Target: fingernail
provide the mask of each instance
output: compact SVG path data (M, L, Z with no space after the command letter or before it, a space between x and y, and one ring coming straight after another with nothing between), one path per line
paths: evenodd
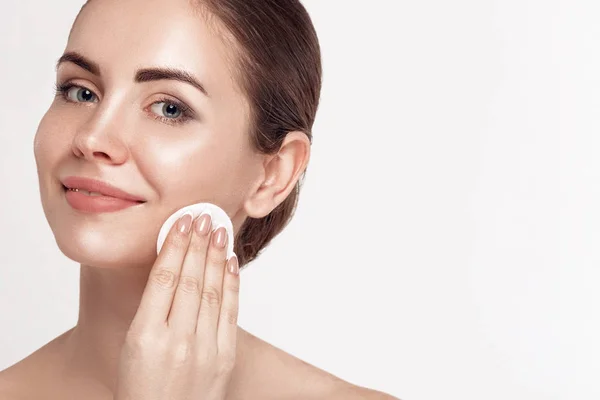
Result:
M219 227L215 232L213 238L213 242L217 247L222 248L226 245L225 244L227 237L226 231L225 227Z
M202 235L206 235L209 233L211 225L211 215L208 213L203 213L195 224L197 233Z
M235 254L230 258L229 265L229 272L233 274L238 275L239 273L239 263L236 255Z
M193 218L192 214L189 212L187 212L179 219L178 224L178 228L179 232L184 233L186 234L190 232L190 230Z

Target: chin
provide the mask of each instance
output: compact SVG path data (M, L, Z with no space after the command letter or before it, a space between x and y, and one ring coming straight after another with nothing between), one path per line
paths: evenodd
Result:
M151 268L157 258L156 247L159 230L173 207L169 207L152 202L147 202L113 211L78 210L66 200L64 187L53 183L41 184L41 201L45 215L60 251L68 258L78 263L95 267L128 269Z
M81 264L101 268L114 268L125 269L150 268L156 259L156 252L155 241L148 243L142 238L137 238L134 240L117 237L120 235L106 236L93 232L87 235L67 235L55 234L56 243L63 254L70 259Z
M156 259L156 242L160 226L155 226L153 222L143 217L145 213L131 212L127 210L123 212L96 214L84 214L59 206L46 208L46 217L53 233L58 247L65 256L78 263L101 268L150 268Z

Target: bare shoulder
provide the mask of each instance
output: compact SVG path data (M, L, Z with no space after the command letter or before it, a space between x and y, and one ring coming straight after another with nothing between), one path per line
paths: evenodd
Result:
M288 353L283 350L268 343L245 331L241 330L241 334L245 338L247 351L241 361L252 368L241 368L244 372L237 376L241 385L231 399L246 399L248 393L252 393L254 398L259 398L265 400L312 400L400 400L388 394L372 389L355 385Z
M25 400L41 398L48 398L49 394L47 390L48 386L48 382L52 380L52 375L49 371L55 371L59 364L59 359L55 351L56 346L64 337L65 333L53 339L14 364L5 369L0 371L0 399L5 400ZM31 384L35 381L35 385Z
M28 398L26 394L23 389L23 382L22 376L19 371L20 369L14 365L4 370L0 371L0 398L4 400L24 400Z
M401 400L400 399L389 394L379 391L372 389L367 388L348 384L348 387L344 388L340 388L331 393L332 394L326 398L329 400L397 400Z

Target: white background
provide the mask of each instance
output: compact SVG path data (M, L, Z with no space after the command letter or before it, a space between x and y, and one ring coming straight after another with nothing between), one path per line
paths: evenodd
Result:
M295 219L256 262L242 273L241 327L306 361L354 383L387 392L406 400L600 399L600 318L597 311L600 300L600 252L595 246L600 237L600 55L600 9L596 1L562 0L441 0L395 1L305 0L321 40L324 68L322 103L315 126L312 158ZM78 266L60 253L41 210L32 146L33 135L51 100L55 60L62 54L69 28L83 1L3 1L0 16L0 188L0 370L11 365L75 324L78 304ZM358 215L363 218L357 227L353 221Z

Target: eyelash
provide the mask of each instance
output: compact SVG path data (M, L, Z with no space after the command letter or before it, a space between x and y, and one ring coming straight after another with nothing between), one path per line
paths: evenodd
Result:
M161 117L152 112L152 117L170 125L181 125L194 118L191 108L183 103L167 98L162 98L153 103L152 105L163 102L169 104L176 106L181 112L180 117L176 118ZM76 102L68 98L68 92L71 88L76 87L88 90L96 96L95 93L85 87L71 83L61 84L55 84L54 88L56 96L60 95L64 100L71 103L81 104L86 102Z

